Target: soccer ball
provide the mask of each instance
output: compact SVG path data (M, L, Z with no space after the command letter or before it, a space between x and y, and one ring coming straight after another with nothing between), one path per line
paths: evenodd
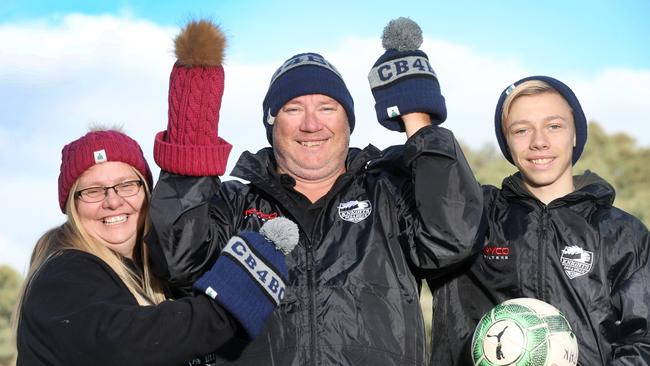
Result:
M569 324L563 314L553 306L545 302L531 298L517 298L502 302L496 306L482 317L475 330L472 341L471 349L474 366L498 366L502 365L525 366L576 366L578 359L578 349L577 340Z

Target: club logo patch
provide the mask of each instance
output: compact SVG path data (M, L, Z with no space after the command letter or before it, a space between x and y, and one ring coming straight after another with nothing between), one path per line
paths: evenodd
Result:
M389 118L392 118L400 116L401 114L399 110L398 106L393 106L388 108L387 109L387 114Z
M93 152L94 158L96 164L102 163L108 161L107 158L106 153L104 149Z
M593 252L587 251L577 246L567 246L562 250L561 259L561 263L568 277L572 279L589 273L593 265Z
M348 202L342 203L338 206L339 215L342 219L350 222L357 223L365 219L370 215L372 211L372 207L370 201L366 200L362 201L353 200Z

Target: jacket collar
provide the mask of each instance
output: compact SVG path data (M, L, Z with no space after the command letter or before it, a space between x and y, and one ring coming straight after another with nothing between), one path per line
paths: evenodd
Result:
M277 171L277 166L271 146L260 150L254 154L248 151L243 152L230 175L239 178L249 181L254 185L263 189L274 195L283 191L280 183L273 172ZM381 157L381 151L372 145L368 145L365 149L349 148L346 160L346 172L342 176L355 176L365 169L368 163L374 159Z
M549 207L555 207L574 204L581 202L589 201L601 206L612 206L615 198L615 191L613 187L598 175L588 170L581 175L577 175L573 177L575 190L567 195L557 199L548 204ZM533 203L537 205L544 205L523 185L523 178L520 172L505 178L502 183L502 189L505 199Z

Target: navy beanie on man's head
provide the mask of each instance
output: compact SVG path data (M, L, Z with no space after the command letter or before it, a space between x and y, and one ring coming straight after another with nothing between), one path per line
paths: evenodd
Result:
M515 164L509 151L502 127L502 121L503 105L508 95L518 86L527 81L535 80L542 81L548 84L566 100L572 110L575 127L576 139L576 145L573 150L572 163L575 164L582 154L587 138L587 123L585 115L576 96L568 86L560 81L551 77L538 75L524 78L508 86L501 94L496 107L494 120L495 124L495 133L500 148L504 156L510 163Z
M268 141L272 145L272 135L273 125L278 112L282 106L294 98L304 95L315 94L322 94L332 98L342 105L346 112L351 133L353 131L355 123L354 106L353 99L337 69L320 55L315 53L302 53L293 56L286 61L274 74L263 102L263 123L265 127Z
M404 132L404 126L399 116L414 112L428 113L431 117L433 124L439 124L445 121L447 114L445 100L441 92L437 76L430 64L426 53L418 49L422 42L422 32L419 26L410 19L401 17L390 21L384 29L382 37L382 45L386 50L374 64L368 76L372 93L376 102L375 108L378 121L385 127L395 131Z

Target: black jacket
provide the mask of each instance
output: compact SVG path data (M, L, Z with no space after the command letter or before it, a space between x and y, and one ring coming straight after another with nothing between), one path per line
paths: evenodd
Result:
M179 288L186 287L213 262L228 238L242 230L257 230L265 220L277 216L285 216L295 221L300 227L300 243L287 258L289 273L286 296L269 321L262 335L249 346L236 365L425 365L427 361L423 319L418 298L418 282L413 272L423 275L438 275L472 253L482 211L482 194L451 132L439 127L432 126L419 131L406 144L390 149L383 154L371 145L364 150L350 149L347 160L347 172L338 179L328 194L312 205L303 205L292 187L292 178L276 175L272 150L268 148L255 154L243 153L232 174L250 182L246 184L236 181L221 183L217 177L192 178L162 173L153 194L151 214L154 229L148 241L152 248L152 258L159 271Z
M17 334L18 359L17 366L51 365L70 366L92 365L121 366L133 365L172 366L187 365L189 360L221 348L231 348L233 336L244 336L234 319L214 301L203 295L171 301L166 301L156 306L140 306L114 271L100 259L90 254L75 250L65 250L46 262L33 279L23 303Z
M575 191L546 205L534 198L524 187L519 173L505 179L501 191L492 186L484 186L486 213L489 225L483 251L465 266L447 278L429 282L434 291L433 346L432 365L471 365L470 344L474 329L480 318L495 305L509 298L530 297L548 302L564 313L577 337L579 348L579 365L647 365L650 361L650 269L649 265L650 239L648 231L638 219L612 206L615 194L613 188L595 174L588 172L574 178Z

